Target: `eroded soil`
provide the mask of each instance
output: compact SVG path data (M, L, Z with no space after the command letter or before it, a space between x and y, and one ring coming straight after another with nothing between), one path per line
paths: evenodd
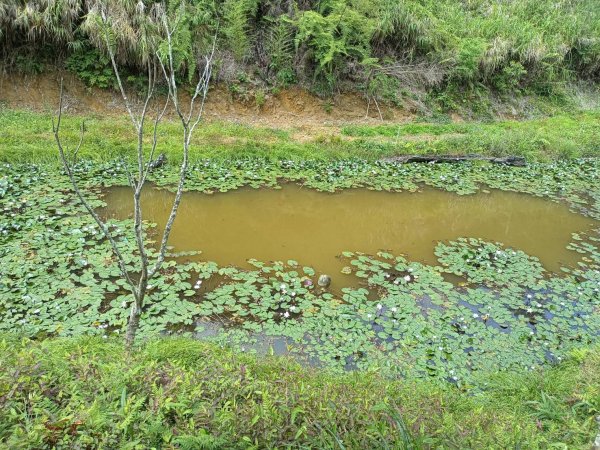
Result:
M369 104L366 99L358 94L346 93L337 95L332 99L322 99L300 88L293 88L282 90L276 94L266 94L264 102L259 108L253 98L246 101L234 97L224 85L219 84L214 87L207 100L205 117L209 120L232 122L293 131L294 138L301 141L311 139L316 136L335 133L340 126L354 123L377 124L384 122L406 122L414 118L414 114L407 111L379 104L379 110L373 102ZM4 74L0 75L0 104L11 108L26 109L41 111L54 111L58 106L60 78L64 79L64 107L69 113L87 115L91 114L112 115L124 113L121 97L116 92L104 89L88 88L75 76L67 72L55 72L38 75L24 75ZM132 94L133 102L139 105L141 99ZM165 100L159 97L156 104ZM182 92L183 97L189 95Z

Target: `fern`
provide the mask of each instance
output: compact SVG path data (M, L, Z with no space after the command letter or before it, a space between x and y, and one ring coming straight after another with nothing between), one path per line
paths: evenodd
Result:
M275 73L278 80L284 84L289 84L295 81L293 66L294 50L294 31L291 22L287 16L283 15L277 18L274 25L270 28L266 44L266 48L269 56L269 70Z
M217 450L225 448L226 442L225 440L208 434L202 429L198 435L182 435L173 440L182 450Z
M224 20L223 33L227 39L231 50L237 59L242 59L247 55L251 45L250 18L256 15L259 4L259 0L225 0L223 7L224 14L223 15Z
M317 64L314 77L323 76L331 86L337 78L334 74L349 61L361 63L365 60L370 60L371 56L370 49L370 42L373 32L373 22L367 17L350 7L347 2L338 0L327 2L327 8L323 8L325 16L315 11L304 11L297 21L298 31L295 41L297 47L301 44L306 44L313 52L314 59Z

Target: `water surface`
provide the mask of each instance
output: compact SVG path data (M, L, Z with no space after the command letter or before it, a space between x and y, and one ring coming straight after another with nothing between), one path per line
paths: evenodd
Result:
M396 254L405 254L411 259L432 264L437 263L433 252L436 242L464 237L476 237L504 243L537 257L548 270L559 271L561 265L574 265L578 260L578 254L566 249L573 232L587 231L597 222L570 211L565 205L529 195L498 191L462 196L429 188L417 193L378 192L361 189L346 190L333 194L320 192L287 183L280 189L258 189L247 188L211 195L191 191L184 194L169 242L178 251L202 250L201 259L214 261L222 265L246 266L245 261L250 258L267 261L292 259L333 276L335 282L345 277L339 273L344 264L335 257L343 251L359 251L372 254L380 250L388 250ZM157 223L158 230L162 231L170 211L173 194L164 190L146 188L142 201L144 219ZM108 205L102 214L120 218L131 217L131 189L124 187L109 188L105 199Z

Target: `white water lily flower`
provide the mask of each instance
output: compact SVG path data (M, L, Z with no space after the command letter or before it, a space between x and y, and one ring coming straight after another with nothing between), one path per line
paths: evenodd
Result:
M383 305L379 303L378 302L377 306L376 306L378 310L381 310L383 307Z
M367 314L367 318L370 318L368 319L372 318L372 314Z
M395 313L396 311L397 313L397 308L395 307L393 307L392 306L391 311Z
M473 316L473 318L477 318L480 316L476 313L474 313Z
M404 278L405 281L409 282L411 279L410 275L406 275Z
M295 312L296 308L295 306L292 306L288 309L292 312Z
M287 311L282 315L286 318L289 318L290 316L289 312Z

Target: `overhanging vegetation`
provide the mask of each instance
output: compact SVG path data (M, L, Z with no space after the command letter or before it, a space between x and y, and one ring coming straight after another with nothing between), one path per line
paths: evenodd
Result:
M214 35L218 35L218 79L229 82L234 93L247 89L246 81L250 78L274 87L301 83L323 93L331 93L346 84L375 99L397 101L404 95L421 90L430 91L443 102L452 102L452 92L457 89L484 87L498 92L513 93L526 89L547 96L569 80L597 80L600 75L600 11L595 0L574 1L532 0L501 2L486 0L459 2L452 0L403 1L383 0L335 0L316 2L245 0L191 1L171 0L165 5L170 14L178 14L180 26L175 42L182 79L193 75L198 55L207 51ZM105 87L115 84L104 50L97 2L92 0L46 2L42 1L3 0L0 4L0 50L11 67L32 72L42 72L47 62L61 60L90 85ZM150 43L161 36L160 27L152 10L162 6L154 2L123 2L114 0L106 2L115 20L111 27L113 45L121 62L129 66L130 82L142 86Z

